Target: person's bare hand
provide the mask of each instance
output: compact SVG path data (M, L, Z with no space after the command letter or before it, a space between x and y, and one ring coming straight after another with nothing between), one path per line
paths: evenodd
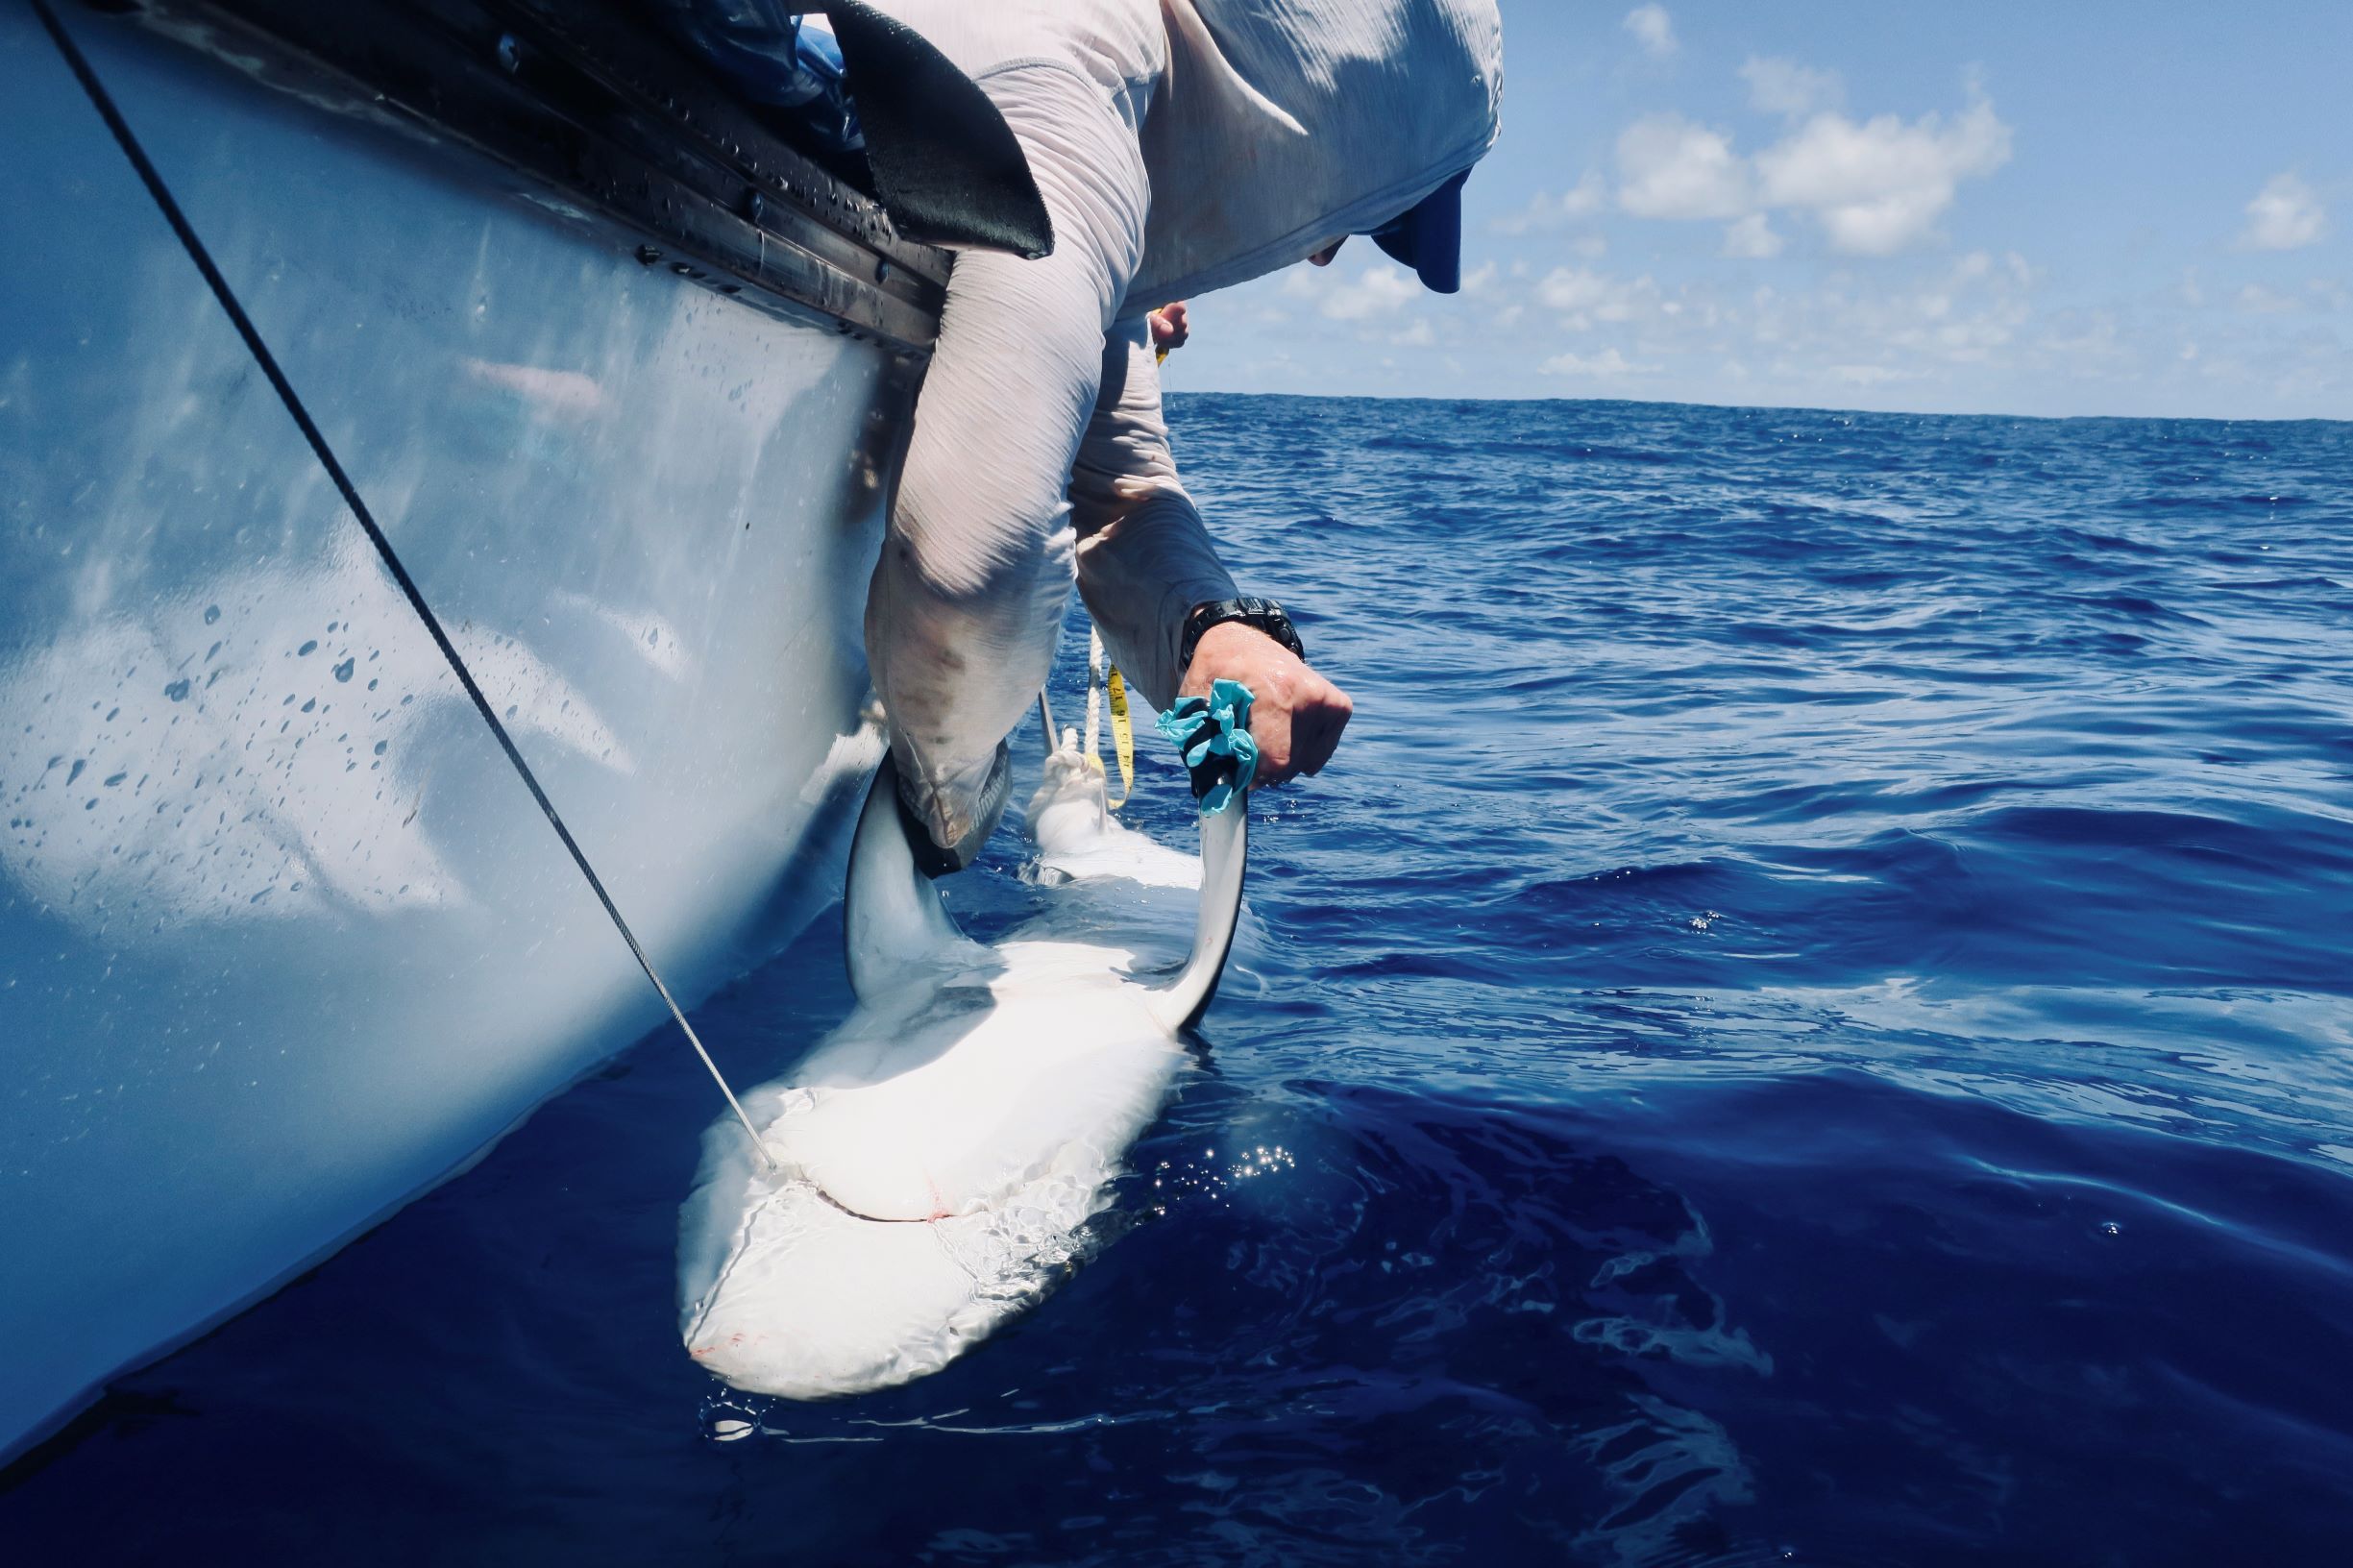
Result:
M1176 301L1148 312L1147 319L1155 351L1164 355L1186 343L1189 337L1189 329L1186 301Z
M1251 626L1232 622L1213 625L1201 635L1180 689L1179 696L1207 696L1214 679L1233 679L1247 685L1254 697L1250 728L1260 749L1257 783L1278 785L1295 776L1317 773L1334 753L1354 708L1350 698L1278 642Z

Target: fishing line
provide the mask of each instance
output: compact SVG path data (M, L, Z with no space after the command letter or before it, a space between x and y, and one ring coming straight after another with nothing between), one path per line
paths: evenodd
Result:
M747 1133L761 1163L772 1170L775 1168L753 1124L471 673L239 301L102 83L46 0L30 0L33 10L303 435L482 719Z

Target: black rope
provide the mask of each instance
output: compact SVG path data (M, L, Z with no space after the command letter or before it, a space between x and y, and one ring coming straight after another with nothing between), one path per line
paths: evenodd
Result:
M658 994L721 1090L764 1162L768 1159L756 1130L494 709L230 285L95 72L46 0L29 0L36 13L166 220L399 587Z

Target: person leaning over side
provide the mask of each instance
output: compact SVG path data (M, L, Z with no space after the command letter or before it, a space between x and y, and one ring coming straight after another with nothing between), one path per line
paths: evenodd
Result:
M887 712L901 801L937 850L934 873L968 865L995 824L1010 786L1006 739L1045 679L1073 578L1117 665L1156 707L1230 677L1250 687L1262 780L1277 783L1326 764L1351 714L1347 697L1312 669L1280 608L1242 595L1222 565L1170 455L1146 311L1309 258L1327 263L1347 235L1366 233L1437 292L1458 289L1461 184L1498 133L1501 21L1490 0L879 0L876 8L914 27L981 86L1021 142L1053 225L1054 251L1037 261L975 250L956 258L865 622L870 663Z

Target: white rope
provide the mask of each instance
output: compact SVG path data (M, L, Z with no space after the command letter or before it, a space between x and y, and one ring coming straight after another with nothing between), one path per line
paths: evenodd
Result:
M1083 751L1088 757L1099 760L1099 723L1101 705L1101 688L1106 661L1104 647L1098 629L1091 625L1089 636L1088 682Z

